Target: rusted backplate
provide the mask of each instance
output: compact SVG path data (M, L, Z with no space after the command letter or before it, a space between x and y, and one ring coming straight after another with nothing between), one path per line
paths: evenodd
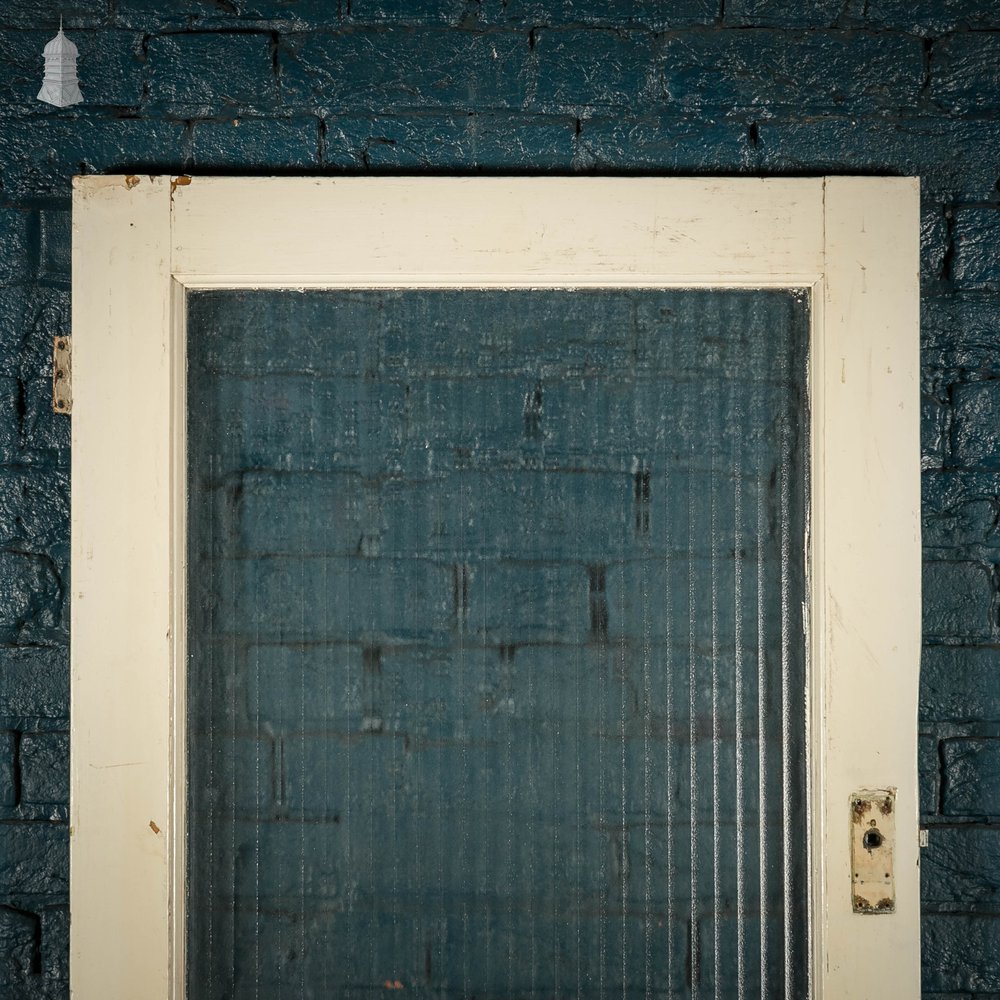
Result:
M859 790L853 794L850 801L852 864L852 896L854 912L866 914L886 914L895 912L895 898L893 861L895 837L895 789Z

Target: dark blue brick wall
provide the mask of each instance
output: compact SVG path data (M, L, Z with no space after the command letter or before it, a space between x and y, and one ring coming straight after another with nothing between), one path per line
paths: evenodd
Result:
M800 540L788 563L801 568L804 524L801 423L808 313L803 297L782 291L211 292L189 301L189 858L189 996L273 995L288 981L298 996L370 997L395 980L420 997L649 996L649 985L690 996L743 965L747 996L759 994L762 963L772 992L800 997L805 989L805 841L765 836L781 819L780 802L804 799L804 641L801 626L778 627L783 593L799 608L805 576L782 560L784 526ZM758 505L784 512L783 527L758 520Z
M1000 993L1000 900L989 845L1000 821L1000 651L1000 530L1000 27L1000 10L983 0L670 0L182 0L169 6L152 0L9 0L0 11L0 734L0 993L13 998L66 995L66 782L69 421L50 413L48 349L53 333L68 331L70 177L86 172L588 172L809 174L821 172L918 174L923 178L924 478L927 631L921 710L924 822L933 827L924 859L924 967L928 995L960 997ZM42 46L61 14L80 49L84 105L62 111L37 103Z

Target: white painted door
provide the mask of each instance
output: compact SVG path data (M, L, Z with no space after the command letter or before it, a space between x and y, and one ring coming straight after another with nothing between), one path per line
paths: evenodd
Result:
M658 289L693 287L802 289L809 301L810 447L808 561L808 677L802 725L808 734L808 801L785 804L780 836L804 834L809 846L810 982L815 997L917 996L919 971L915 749L919 621L917 394L917 190L912 180L826 179L792 181L622 180L253 180L248 179L87 178L78 182L74 220L73 713L71 895L71 978L75 996L182 997L184 980L186 579L185 297L188 290L217 288ZM877 913L854 912L861 888L850 853L873 817L886 842L867 841L856 849L860 861L893 858L873 906ZM894 792L893 821L860 805L865 789Z

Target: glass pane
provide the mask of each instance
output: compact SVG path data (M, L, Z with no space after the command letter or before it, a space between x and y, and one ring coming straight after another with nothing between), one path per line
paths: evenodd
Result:
M808 987L803 625L808 311L804 295L782 290L206 292L189 296L190 579L188 992L190 997L376 997L398 989L419 997L805 997Z

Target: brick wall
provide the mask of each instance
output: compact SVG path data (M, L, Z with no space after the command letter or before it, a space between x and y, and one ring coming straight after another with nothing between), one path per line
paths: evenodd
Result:
M274 994L294 982L296 995L362 999L397 980L422 997L640 997L647 982L675 995L710 993L715 979L740 969L747 996L759 995L762 966L773 995L805 994L806 850L766 834L782 825L782 802L804 800L805 646L801 623L805 440L800 433L809 321L804 297L784 291L415 291L401 292L202 292L188 299L189 605L188 916L191 998Z
M143 0L10 0L0 13L0 758L0 993L12 998L66 995L66 789L69 422L50 413L48 355L52 333L68 330L70 176L96 171L257 173L456 172L811 174L823 172L918 174L923 178L925 647L921 707L921 806L931 834L924 864L924 978L927 997L1000 993L1000 616L998 606L1000 539L1000 13L981 0L499 0L188 0L169 5ZM79 52L85 104L62 112L38 103L41 50L62 12Z

